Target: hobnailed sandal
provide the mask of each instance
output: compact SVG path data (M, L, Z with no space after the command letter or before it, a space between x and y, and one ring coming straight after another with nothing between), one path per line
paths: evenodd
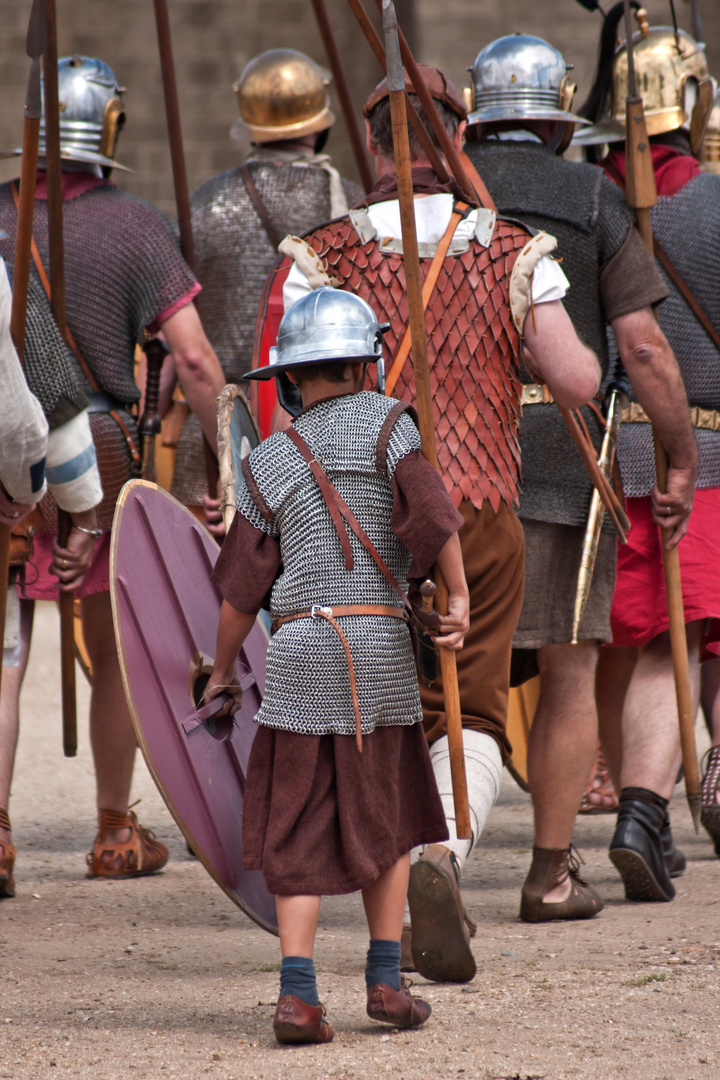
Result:
M0 899L15 897L15 883L13 875L13 871L16 858L16 849L10 841L0 841L0 850L3 854L0 858ZM0 828L11 831L11 826L7 810L0 808Z
M92 850L86 857L88 868L88 877L101 877L119 879L150 875L163 868L169 859L168 849L154 837L154 833L140 825L135 814L131 810L126 814L107 809L99 809L99 826ZM131 838L123 843L107 840L107 831L131 828Z
M603 902L597 891L582 878L579 871L582 860L578 852L571 846L567 849L547 849L535 846L530 870L522 889L521 898L520 918L524 921L533 923L556 920L584 919L593 917L604 908ZM565 901L544 903L544 897L556 887L566 881L570 877L571 892Z
M589 814L615 813L619 806L619 799L613 785L600 743L598 742L595 756L589 779L579 807L579 814ZM590 796L594 796L595 802Z
M705 770L702 784L701 822L713 842L716 856L720 857L720 806L717 801L717 793L720 786L720 746L713 746L708 751L703 762Z

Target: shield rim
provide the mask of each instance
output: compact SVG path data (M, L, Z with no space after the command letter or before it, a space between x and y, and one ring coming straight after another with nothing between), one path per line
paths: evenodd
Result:
M197 518L181 503L158 485L149 481L135 478L125 483L118 496L111 534L110 559L110 592L115 638L123 686L136 737L146 765L175 823L210 877L238 908L257 925L274 936L279 936L278 928L268 923L249 908L236 893L232 891L208 862L162 783L146 742L131 689L121 634L116 580L117 576L117 559L120 525L126 500L133 489L140 487L153 489L182 509L194 525L198 525ZM215 540L208 533L208 538L219 548ZM265 627L261 624L263 633L267 634Z

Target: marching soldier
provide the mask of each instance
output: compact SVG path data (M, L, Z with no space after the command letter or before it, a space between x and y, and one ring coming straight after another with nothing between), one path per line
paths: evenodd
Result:
M473 839L460 841L456 835L442 690L422 691L425 730L450 832L449 843L430 845L415 861L410 875L411 948L414 964L423 975L436 980L469 981L476 971L468 938L475 928L464 908L459 889L461 867L480 836L499 789L503 762L509 754L505 725L509 687L511 638L523 597L523 533L513 508L518 493L520 389L518 359L523 342L532 355L533 369L568 408L584 403L599 387L599 369L592 351L580 342L561 303L568 283L558 264L546 256L556 243L545 234L534 238L518 223L496 220L493 213L464 205L454 184L440 185L413 131L409 130L418 239L425 257L440 259L437 283L426 308L439 461L445 484L464 520L460 535L470 594L470 628L457 664ZM365 105L368 144L379 179L368 197L350 215L295 242L296 259L284 287L286 305L325 273L342 287L358 292L390 326L387 338L393 356L404 334L407 316L396 177L387 82L380 83ZM461 148L467 111L461 95L439 70L421 65L423 76L451 140ZM410 402L415 396L410 363L398 372L396 396ZM532 302L534 315L525 319Z
M643 245L621 193L596 170L558 157L579 117L569 111L573 93L564 56L542 39L517 34L496 40L480 52L472 68L473 106L469 119L467 150L501 212L556 235L562 264L572 285L565 304L578 332L600 358L604 381L609 381L605 324L613 327L621 358L638 396L658 430L670 460L670 488L677 511L672 521L675 543L684 532L692 503L696 454L681 378L673 354L655 319L653 309L668 293ZM521 917L527 921L592 917L603 905L597 893L581 879L570 848L573 827L597 743L598 725L594 691L599 644L610 641L610 610L615 574L615 539L611 533L601 535L592 587L576 644L571 644L573 611L584 532L592 489L566 428L546 392L529 371L524 377L522 430L523 476L519 510L526 541L526 583L522 610L514 638L516 664L541 674L540 699L529 737L528 774L534 810L535 836L532 865L522 890ZM592 404L581 412L597 449L602 436L597 409Z
M720 177L702 173L697 157L714 97L703 48L686 33L666 27L649 28L644 20L634 38L635 66L642 91L659 200L652 214L656 261L671 297L658 311L658 320L677 356L687 393L699 458L697 489L688 529L679 550L691 677L695 694L699 692L700 660L716 656L720 634L720 586L717 569L720 558L720 302L716 285L720 266ZM621 802L609 855L622 876L629 900L671 900L675 894L665 850L665 823L681 757L658 522L650 498L655 479L651 426L641 404L631 400L617 447L632 528L627 547L619 549L617 582L612 611L613 648L603 654L598 685L602 739ZM622 190L625 179L624 110L627 87L627 46L601 53L597 79L588 102L588 115L598 122L577 140L585 145L611 144L601 166ZM717 845L720 835L720 747L711 749L703 789L703 823ZM677 522L678 501L671 490L659 506L669 528ZM620 12L610 11L602 38L614 40Z
M163 331L190 406L195 410L211 445L216 445L215 398L224 382L219 363L205 337L192 301L199 287L183 260L170 226L154 207L117 189L108 177L113 168L122 168L114 159L117 136L124 120L123 94L111 69L99 60L75 55L59 61L59 83L67 321L78 380L90 403L91 424L105 497L98 511L98 528L82 528L83 539L94 541L93 562L76 594L81 603L84 636L93 669L90 730L96 776L99 831L88 859L90 876L117 877L149 874L166 864L167 851L128 810L136 743L120 676L109 597L109 534L117 493L139 463L137 428L131 412L140 395L134 379L134 350L147 332ZM41 505L45 527L35 540L36 581L26 586L29 599L56 599L59 579L60 589L71 589L77 581L74 528L66 549L53 549L56 521L55 503L47 497ZM43 168L38 171L35 210L36 269L41 278L48 267L47 186ZM10 237L0 243L0 252L10 258L15 242L17 184L0 185L0 225ZM45 150L44 120L40 130L40 156Z
M331 110L325 76L314 60L292 49L276 49L262 53L249 62L236 85L240 115L230 132L235 141L252 142L241 166L207 180L191 197L192 220L198 275L203 287L203 319L228 381L236 382L251 368L256 321L264 283L278 254L277 245L289 233L302 233L324 221L344 215L361 194L360 187L341 177L323 150L335 118ZM177 446L172 493L187 506L201 506L207 489L202 445L197 418L187 417Z

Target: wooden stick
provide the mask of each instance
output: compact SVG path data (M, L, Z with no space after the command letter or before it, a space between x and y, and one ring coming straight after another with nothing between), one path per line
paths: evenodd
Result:
M347 130L363 187L366 193L370 191L374 182L357 113L353 104L346 76L324 0L312 0L312 4L330 67L332 71L337 94L343 113Z
M50 294L52 314L62 334L66 336L66 316L64 262L62 177L60 150L56 0L46 0L47 39L44 67L44 85L48 226L50 261ZM61 638L62 708L63 724L63 748L65 756L73 757L77 751L74 615L73 592L60 592L59 599ZM70 516L58 508L58 540L63 547L66 543L71 529Z
M161 418L159 414L159 398L162 366L169 349L159 338L152 338L143 346L147 367L143 414L140 419L138 429L142 444L142 479L155 483L155 456L156 436L161 432Z
M424 311L422 299L422 285L415 218L406 108L406 95L399 48L396 17L392 0L383 0L383 24L385 32L388 81L403 244L403 255L412 339L417 409L423 456L437 469L438 465ZM445 703L457 836L462 839L470 839L472 835L469 809L457 671L456 653L441 647L439 653ZM436 598L438 610L447 614L448 590L439 568L435 566Z

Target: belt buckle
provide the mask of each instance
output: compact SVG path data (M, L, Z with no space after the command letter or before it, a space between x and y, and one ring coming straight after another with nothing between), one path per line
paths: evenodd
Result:
M332 616L332 607L319 605L320 604L313 604L310 612L311 618L315 619L323 615Z

